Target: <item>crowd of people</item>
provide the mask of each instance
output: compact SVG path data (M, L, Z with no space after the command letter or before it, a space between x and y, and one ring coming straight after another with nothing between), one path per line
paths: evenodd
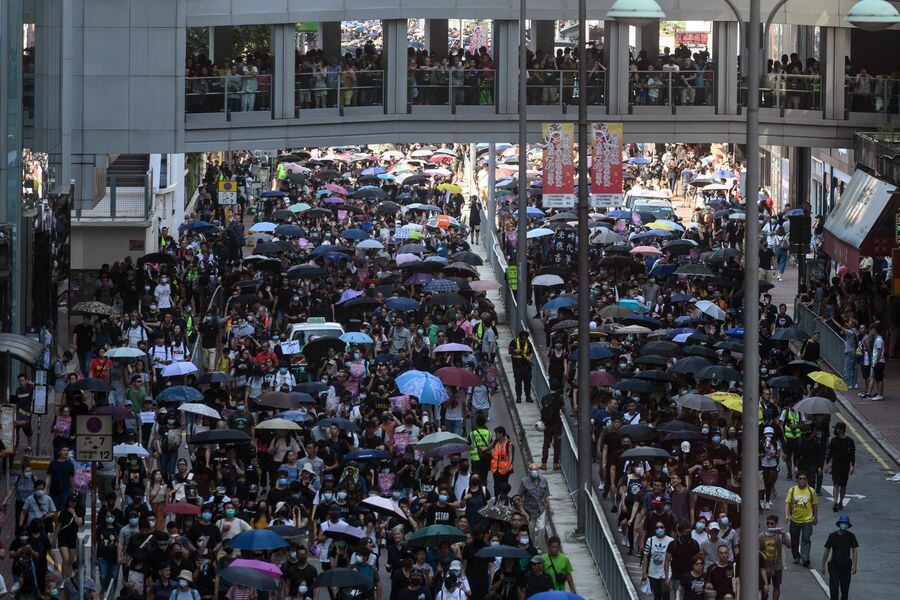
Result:
M670 47L665 47L659 55L649 55L646 50L639 51L636 56L632 56L629 62L631 95L631 104L639 106L670 105L712 105L714 101L714 91L715 87L714 74L715 66L710 60L709 52L705 50L693 52L686 46L682 44L672 53Z
M478 279L480 258L467 243L473 232L459 223L465 201L452 175L464 149L413 147L303 151L283 155L267 169L246 154L224 164L208 163L196 210L176 232L161 231L158 250L135 261L123 258L103 270L72 334L72 348L53 366L56 406L51 428L55 458L43 477L25 461L15 483L17 538L10 548L17 597L52 596L76 583L76 541L92 491L103 508L93 512L99 579L95 590L126 599L225 599L347 597L406 600L521 599L546 590L575 589L571 563L547 528L550 489L537 463L521 471L515 442L497 421L499 344L516 342L498 338L496 309L484 293L500 284ZM114 460L98 463L94 481L72 455L74 420L88 413L114 416ZM32 383L23 375L16 390L18 434L30 445ZM218 181L233 179L241 191L238 205L218 205ZM249 196L249 183L260 177L269 189L258 198ZM59 567L46 559L60 551Z
M296 83L297 94L296 103L297 109L363 106L376 106L384 104L384 68L381 54L373 43L369 42L346 53L339 59L327 57L324 51L312 49L301 55L298 50L297 62Z
M185 73L186 113L232 112L246 112L270 110L272 98L271 56L263 52L253 52L243 57L225 58L220 65L215 64L207 55L199 53L186 56Z
M591 301L590 396L598 487L619 527L621 548L642 561L642 590L653 598L737 598L739 591L741 501L758 501L767 527L760 533L760 587L764 597L779 597L786 557L796 565L810 566L812 538L822 529L821 488L829 472L834 488L835 533L818 541L828 548L823 564L834 598L846 592L858 564L857 547L843 503L857 455L844 423L834 420L836 390L848 389L847 381L819 369L819 339L797 328L785 304L775 305L768 293L788 257L780 250L790 223L759 196L762 232L759 249L743 248L744 211L737 180L741 167L730 154L704 147L659 147L647 157L633 146L627 159L626 189L693 193L691 182L711 178L720 186L697 200L689 223L621 207L591 214ZM546 340L546 364L552 397L540 401L577 412L577 282L574 265L573 213L543 207L539 183L529 191L528 282L539 321L532 327L536 340ZM743 416L742 256L745 251L758 251L761 257L760 310L760 408L750 425ZM758 488L741 489L741 431L746 426L760 427ZM500 231L515 232L513 197L500 195L497 201ZM514 265L517 236L506 236L505 251ZM775 505L779 485L784 485L784 507ZM848 282L858 303L861 290ZM559 429L544 436L559 437Z

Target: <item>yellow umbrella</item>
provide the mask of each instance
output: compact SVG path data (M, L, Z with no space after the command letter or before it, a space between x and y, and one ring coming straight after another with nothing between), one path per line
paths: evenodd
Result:
M668 223L662 223L652 222L646 225L647 229L658 229L663 230L674 231L675 227Z
M462 189L459 185L448 183L444 183L439 185L437 189L441 191L448 191L453 194L457 194L462 193Z
M738 394L723 392L716 392L708 395L728 409L735 412L742 413L743 411L743 398ZM762 418L762 410L760 405L759 410L759 417Z
M823 386L836 390L848 390L849 388L842 378L832 374L822 371L814 371L808 374L809 379Z

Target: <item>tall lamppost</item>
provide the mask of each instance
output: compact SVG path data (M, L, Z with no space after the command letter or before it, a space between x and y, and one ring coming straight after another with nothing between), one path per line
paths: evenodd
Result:
M527 57L526 30L526 0L520 0L519 33L519 66L518 89L518 108L519 112L518 135L519 156L518 157L517 242L516 246L517 284L516 296L517 310L515 317L519 322L519 327L528 329L527 287L529 283L527 276L527 195L528 188L527 173Z
M762 56L761 31L761 0L749 0L749 16L746 29L747 66L746 147L745 207L746 218L743 292L744 351L743 356L743 415L754 415L758 412L759 374L759 259L758 252L760 232L757 195L759 187L759 89ZM740 577L743 582L758 582L758 550L759 511L755 491L758 484L759 428L754 426L744 426L742 434L742 472L741 489L748 491L741 508L741 537L742 555ZM860 0L847 12L846 21L852 25L869 31L886 29L900 21L900 13L887 0ZM640 25L666 17L656 0L616 0L607 17L631 25ZM584 322L579 311L579 348L586 345L588 324ZM582 386L581 367L579 370L579 401L584 407L590 401ZM579 215L579 232L586 230L587 212ZM579 305L586 305L588 298L579 285ZM724 0L732 9L741 22L734 0ZM580 365L587 365L586 353L579 353ZM580 150L584 155L586 139L579 138ZM579 240L580 246L587 246L587 240L583 237ZM580 454L583 464L591 454ZM590 470L588 466L586 482L590 485ZM580 15L584 4L584 0L580 0ZM580 85L583 94L584 86L583 79ZM781 0L776 9L787 1ZM583 476L579 464L579 477ZM579 440L580 452L583 443Z

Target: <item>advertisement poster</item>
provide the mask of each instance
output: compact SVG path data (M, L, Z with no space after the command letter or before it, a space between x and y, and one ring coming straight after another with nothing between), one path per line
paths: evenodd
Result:
M574 123L543 123L542 127L544 144L543 157L543 207L548 208L571 208L575 206L576 198L574 184Z
M624 202L623 182L622 147L623 128L622 123L611 123L597 122L591 123L590 132L591 164L590 169L591 188L590 201L590 207L615 207L622 206Z

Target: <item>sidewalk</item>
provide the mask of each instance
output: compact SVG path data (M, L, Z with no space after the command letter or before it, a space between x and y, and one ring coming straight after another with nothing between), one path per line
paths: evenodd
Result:
M586 542L573 542L568 535L575 528L577 511L561 471L548 471L541 473L547 478L551 493L550 505L555 513L549 523L563 541L563 551L569 558L574 569L573 576L577 592L587 600L605 600L610 598ZM540 462L543 435L532 426L540 419L538 402L515 404L509 392L513 385L510 373L502 369L506 399L510 413L516 426L516 437L519 443L519 451L524 454L526 462ZM486 294L496 308L499 329L498 352L502 365L511 365L507 346L513 337L509 328L506 312L499 291L490 291ZM477 268L481 280L492 281L494 277L487 254L482 244L472 244L472 251L481 256L485 264Z

